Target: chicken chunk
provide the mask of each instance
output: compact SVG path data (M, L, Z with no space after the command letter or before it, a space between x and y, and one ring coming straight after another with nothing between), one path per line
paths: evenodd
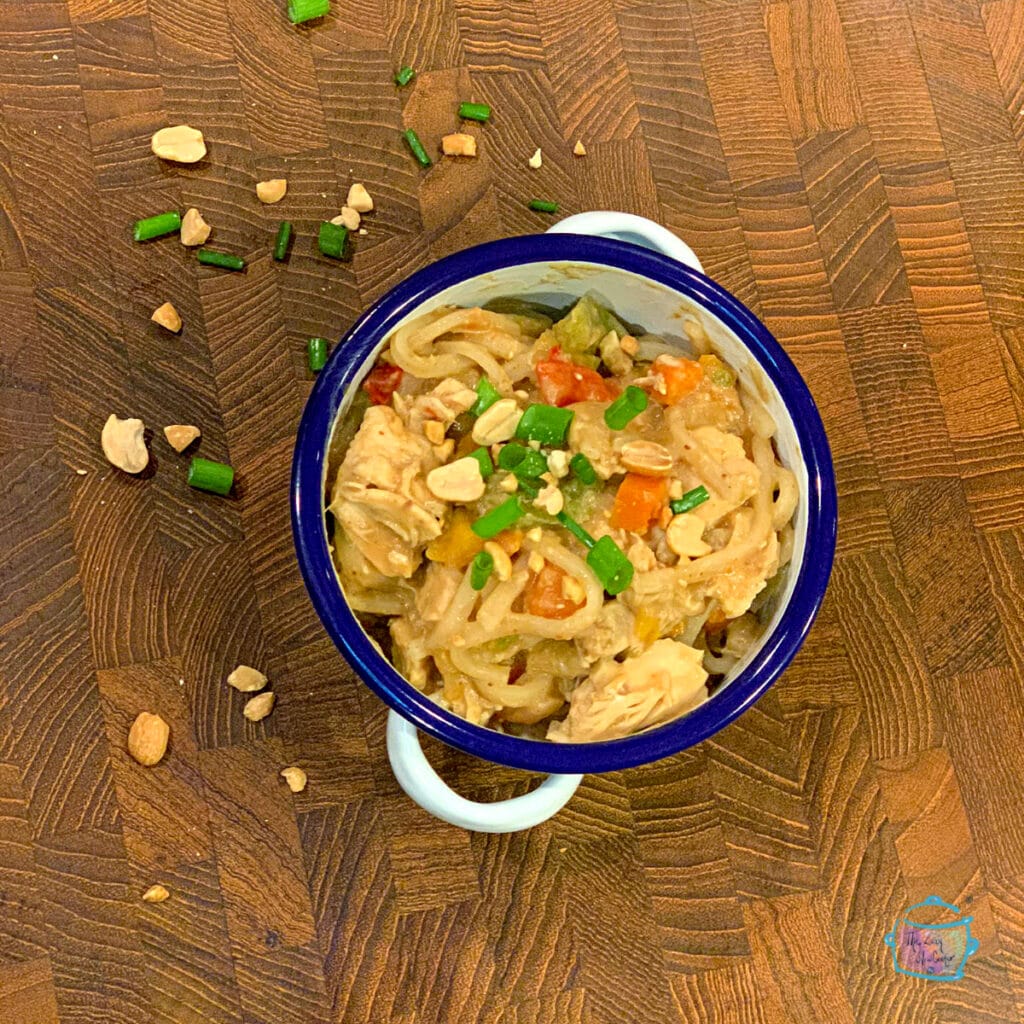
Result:
M424 422L435 421L440 422L446 430L457 417L468 410L477 400L477 393L455 378L446 378L441 381L428 393L414 397L408 407L408 423L411 430L422 433Z
M736 618L747 612L756 597L779 569L779 547L777 533L770 531L762 547L752 552L732 567L728 573L718 575L707 583L707 595L718 600L722 614L728 619Z
M605 602L600 610L594 624L575 637L576 648L587 663L592 663L604 658L611 658L625 650L629 644L632 634L634 617L631 611L620 602Z
M421 692L426 689L431 677L431 660L426 651L425 635L422 622L415 623L404 617L398 617L391 620L389 628L392 640L392 661L399 673Z
M636 614L642 613L656 621L656 635L674 634L686 619L698 614L704 609L706 602L698 587L688 585L674 566L635 573L632 585L620 598Z
M368 408L359 430L348 449L337 476L330 509L349 538L376 569L385 576L409 578L420 565L423 546L441 533L447 505L432 495L425 483L426 474L437 465L436 455L426 438L409 430L395 411L388 406L381 405Z
M571 696L569 713L564 721L553 723L548 732L548 739L559 742L589 742L620 738L670 720L694 708L707 698L705 686L707 674L702 665L703 652L669 639L661 639L652 644L646 651L621 663L607 660L601 662Z
M439 562L429 562L426 569L423 584L419 588L416 595L416 609L422 619L427 622L437 622L444 616L457 590L462 578L462 572Z

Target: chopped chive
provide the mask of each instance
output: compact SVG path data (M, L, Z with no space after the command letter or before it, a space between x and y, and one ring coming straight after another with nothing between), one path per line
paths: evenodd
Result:
M593 485L597 479L596 472L586 455L581 452L579 452L570 459L569 466L572 471L581 482L587 485Z
M403 135L411 151L421 166L425 168L432 165L432 161L422 144L416 132L410 128L405 131Z
M273 259L276 261L284 261L292 234L292 224L287 221L282 221L279 226L273 250Z
M539 441L542 445L555 446L563 444L574 416L573 410L539 403L528 406L518 423L515 434L518 439Z
M486 540L490 539L510 527L524 515L524 511L517 497L513 496L483 515L471 524L471 530L478 536Z
M486 480L493 474L494 470L493 462L487 449L482 446L468 453L468 457L475 459L479 463L482 478Z
M133 224L133 240L137 242L146 241L179 231L181 226L181 215L176 211L171 211L139 220Z
M187 481L189 485L195 488L224 496L228 494L232 488L234 476L233 468L227 464L205 459L197 456L192 458L189 467Z
M338 259L342 258L344 254L349 230L343 225L337 225L325 220L320 226L318 240L319 250L323 255Z
M327 340L321 337L313 337L308 339L307 344L307 355L309 368L312 373L316 374L323 368L326 362L328 354L328 344Z
M534 211L553 214L558 212L559 206L557 202L534 198L529 203L529 208Z
M683 494L681 498L670 501L668 506L674 515L687 513L710 499L709 493L704 485L699 486Z
M197 252L198 262L205 265L213 266L234 271L243 271L246 265L244 259L234 255L201 248Z
M519 478L538 478L548 470L547 459L539 452L520 444L507 444L500 450L498 458L498 464L500 468L513 472Z
M556 519L571 533L589 550L595 546L595 540L582 526L563 511L556 513Z
M288 17L293 24L298 24L324 16L330 11L330 0L288 0Z
M633 385L629 385L619 397L612 402L604 412L604 419L607 426L613 430L622 430L633 419L647 408L648 398L643 390Z
M517 490L527 495L531 500L537 498L540 492L539 480L527 477L516 477L518 485Z
M469 411L471 415L478 417L500 398L500 393L490 382L486 377L481 377L476 386L477 400Z
M474 556L471 564L470 577L470 584L473 589L478 591L483 589L494 570L494 558L489 552L481 551Z
M491 109L489 105L481 103L463 102L459 104L458 115L461 119L472 120L480 122L487 122L491 114Z
M400 87L404 87L410 83L416 74L415 70L409 66L403 66L396 74L394 78L395 83Z
M618 544L608 535L599 538L586 556L586 561L608 593L614 597L627 588L633 580L634 567Z

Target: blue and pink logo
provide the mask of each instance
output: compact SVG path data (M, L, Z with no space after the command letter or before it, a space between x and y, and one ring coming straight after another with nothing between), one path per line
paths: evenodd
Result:
M978 950L979 942L970 933L971 916L961 917L959 908L933 895L908 908L883 940L891 948L894 967L898 973L930 980L957 980L962 978L967 959ZM955 919L936 923L926 923L915 918L934 916L935 907L951 913Z

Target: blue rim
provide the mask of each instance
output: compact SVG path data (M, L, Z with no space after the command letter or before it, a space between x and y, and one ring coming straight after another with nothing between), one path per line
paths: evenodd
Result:
M835 550L837 522L836 494L830 450L818 410L799 372L766 327L740 302L708 278L660 254L622 241L566 233L518 237L484 244L449 256L409 277L372 305L345 335L318 376L301 419L294 453L292 477L292 522L299 563L310 597L328 633L364 682L391 707L423 731L474 756L516 768L547 773L606 772L655 761L701 742L733 721L779 677L802 645L824 598ZM606 265L644 276L686 295L717 315L746 345L780 393L792 417L808 473L806 554L789 604L770 639L746 669L716 696L683 718L652 731L619 740L585 744L559 744L517 738L474 725L446 711L408 684L371 643L343 598L327 545L323 508L326 449L342 399L369 353L411 311L435 294L472 277L521 264L562 261Z

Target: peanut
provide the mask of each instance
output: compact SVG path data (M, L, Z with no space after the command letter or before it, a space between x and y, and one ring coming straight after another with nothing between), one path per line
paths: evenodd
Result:
M243 709L243 716L250 721L257 722L267 717L271 712L274 706L276 698L275 694L269 690L256 695L247 701Z
M182 321L180 316L171 302L165 302L154 311L151 316L151 320L172 332L176 333L180 332L182 325Z
M240 664L227 677L228 684L240 692L251 693L263 690L269 682L266 675L252 667Z
M337 225L343 225L351 231L354 231L359 228L361 218L360 213L351 207L347 206L343 206L341 213L337 216L331 219L331 223Z
M542 152L540 148L537 148L532 156L529 158L528 163L529 167L533 169L539 169L542 165Z
M374 210L374 202L362 183L355 183L350 187L345 205L361 214Z
M671 551L681 557L700 557L711 552L711 547L701 539L706 525L703 519L692 513L683 513L674 516L669 523L666 532L666 543Z
M202 245L207 241L211 232L211 228L196 208L189 208L182 219L180 231L181 244L190 247Z
M455 502L470 502L478 500L484 494L485 484L482 476L479 462L474 458L467 456L450 463L436 468L427 475L426 482L428 488L438 499Z
M195 163L202 159L207 152L202 132L187 125L178 125L159 129L151 138L151 148L155 155L166 160L183 163Z
M562 579L561 584L563 596L574 604L583 604L586 598L586 593L585 589L578 579L569 575L565 575Z
M553 477L559 479L565 477L569 471L568 463L570 457L566 451L559 449L555 449L548 455L548 466Z
M458 157L477 157L477 142L473 136L463 133L453 133L442 137L442 151L444 155Z
M202 434L198 428L192 425L175 425L166 426L163 431L168 442L177 452L181 452Z
M167 900L170 895L169 891L162 885L158 884L154 884L142 894L142 900L149 903L161 903Z
M484 545L484 551L490 553L494 561L494 571L499 581L506 581L511 578L512 570L512 564L508 553L502 545L494 541L487 541Z
M255 189L258 199L265 204L273 204L278 202L283 199L287 191L287 179L271 179L256 183Z
M445 439L445 428L443 423L437 420L429 420L424 422L423 427L424 434L429 442L433 445L441 445Z
M302 768L295 766L290 766L281 770L280 774L286 781L288 786L292 793L298 793L303 791L306 786L308 778L306 773Z
M497 401L480 415L473 426L472 437L477 444L486 446L510 440L514 435L522 414L514 398L505 398Z
M144 766L154 766L163 758L167 750L169 735L169 726L159 715L146 712L141 712L134 721L129 731L127 742L127 749L132 758Z
M588 154L585 147L581 140L578 139L573 149L573 154L578 157L582 157Z
M631 335L624 335L620 340L619 344L623 352L630 356L636 356L638 349L638 342L636 338Z
M142 472L148 464L149 456L144 440L145 425L142 420L135 418L120 419L112 413L105 424L101 433L101 445L105 455L112 464L125 472L136 474Z
M540 492L533 502L534 505L544 510L550 515L555 515L563 510L564 504L564 499L562 493L554 483L549 483Z
M672 454L665 446L653 441L638 440L628 442L623 445L620 454L621 460L626 470L647 476L658 477L667 475L672 469L674 462Z

